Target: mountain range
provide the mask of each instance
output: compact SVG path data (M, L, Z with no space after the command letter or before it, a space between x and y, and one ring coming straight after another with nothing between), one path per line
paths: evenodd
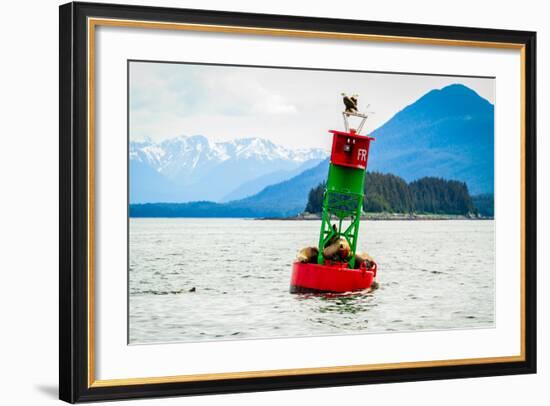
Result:
M372 133L376 140L373 144L369 160L369 169L381 172L389 172L401 177L408 182L427 176L433 176L467 182L470 194L493 193L494 189L494 106L488 101L466 86L456 84L440 89L432 90L412 104L397 113L387 122Z
M157 143L150 141L132 141L129 146L130 186L130 203L163 202L182 202L200 200L206 200L219 202L238 199L255 194L268 185L286 180L316 165L327 156L327 152L320 149L309 149L291 150L261 138L245 138L222 142L212 142L202 135L176 137Z
M212 145L205 137L182 137L157 144L150 142L130 144L130 188L131 203L181 202L173 205L130 205L130 216L184 216L271 217L294 215L304 210L309 191L326 179L328 167L327 152L320 150L291 151L265 140L251 138ZM462 181L466 183L471 194L492 193L494 178L494 106L464 85L451 85L439 90L432 90L394 115L391 119L372 133L376 140L372 143L369 158L369 170L392 173L403 178L408 182L427 176L431 176ZM246 174L238 185L228 179L239 173ZM188 202L198 195L200 202ZM181 185L176 193L173 188L175 184ZM210 190L220 187L219 194ZM205 185L201 179L209 179Z

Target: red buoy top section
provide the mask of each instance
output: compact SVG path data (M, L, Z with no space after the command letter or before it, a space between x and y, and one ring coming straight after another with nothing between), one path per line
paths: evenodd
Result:
M366 170L367 165L370 143L375 138L364 135L359 135L353 129L348 132L333 130L328 131L333 134L333 140L331 156L331 163L337 165Z

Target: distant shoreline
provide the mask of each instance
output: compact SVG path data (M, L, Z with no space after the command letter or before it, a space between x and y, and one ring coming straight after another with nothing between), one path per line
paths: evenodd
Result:
M494 220L494 217L474 216L443 214L415 214L393 213L368 213L361 216L361 220L382 221L414 221L437 220ZM243 216L230 216L226 217L218 216L128 216L129 219L214 219L270 220L287 221L321 221L320 215L307 213L307 214L302 213L298 215L285 217L265 217Z
M436 220L494 220L494 217L479 216L471 215L435 214L420 214L398 213L365 213L361 216L361 220L382 221L413 221ZM168 219L181 218L204 219L235 219L258 220L298 221L321 221L321 214L301 213L297 215L284 217L269 216L265 217L249 216L129 216L128 219L135 219L146 218L153 219L157 218Z
M434 214L420 214L398 213L366 213L361 216L361 220L377 220L386 221L397 220L412 221L435 220L494 220L494 217L479 217L472 215ZM256 218L256 220L278 220L285 221L289 220L300 221L310 221L321 220L321 216L319 214L305 213L301 213L295 216L283 217L274 217Z

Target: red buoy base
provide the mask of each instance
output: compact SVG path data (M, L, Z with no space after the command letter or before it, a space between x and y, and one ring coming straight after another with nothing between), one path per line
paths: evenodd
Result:
M356 269L347 268L347 263L322 264L294 262L292 272L290 288L290 293L340 293L357 291L367 289L372 285L376 272L376 263L369 269L364 268Z

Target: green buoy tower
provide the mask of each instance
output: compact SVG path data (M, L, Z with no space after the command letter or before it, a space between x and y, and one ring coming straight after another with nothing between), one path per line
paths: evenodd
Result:
M356 255L358 235L364 196L365 175L368 161L370 144L375 138L360 133L368 116L357 111L357 95L349 97L343 94L345 107L343 114L345 131L329 130L333 138L328 175L323 196L321 224L318 243L318 252L309 257L298 259L293 262L290 283L290 294L312 293L317 294L355 292L364 291L372 287L376 277L378 265L371 257L369 260L359 259L360 263L356 265ZM348 120L351 116L358 124L357 128L350 128ZM340 251L335 255L330 254L334 247ZM331 248L324 254L323 252L327 245ZM314 252L310 246L305 249ZM337 239L346 239L346 243Z

